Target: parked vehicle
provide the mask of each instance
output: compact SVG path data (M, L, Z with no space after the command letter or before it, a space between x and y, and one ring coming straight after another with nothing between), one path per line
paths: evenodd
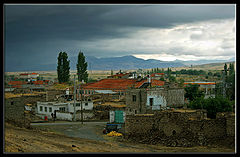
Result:
M117 132L122 128L121 124L109 123L107 123L105 128L103 129L103 133L106 134L111 132L112 131L116 131Z

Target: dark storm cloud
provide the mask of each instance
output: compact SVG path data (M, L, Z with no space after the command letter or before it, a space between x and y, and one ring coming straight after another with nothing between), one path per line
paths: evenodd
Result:
M14 63L36 64L39 62L43 62L47 63L56 61L56 57L59 51L64 51L78 53L79 49L83 49L89 53L85 55L97 55L101 53L100 57L109 56L110 50L96 51L96 49L80 44L89 41L97 41L106 39L125 38L131 35L134 31L146 28L167 28L172 27L178 24L215 19L235 18L234 5L5 5L4 12L5 19L4 23L5 29L5 57L7 65Z
M83 40L105 38L111 38L126 36L128 32L119 32L118 29L124 27L132 27L136 29L136 27L170 27L180 23L192 22L201 20L205 20L221 18L233 18L235 13L233 9L234 6L228 6L196 5L173 5L175 6L167 5L157 5L153 6L138 5L124 6L120 5L110 6L109 5L87 6L83 5L67 6L62 5L58 6L45 6L47 5L39 6L23 6L7 6L5 11L6 15L6 26L7 32L13 41L19 39L17 35L21 34L21 40L44 39L66 39Z

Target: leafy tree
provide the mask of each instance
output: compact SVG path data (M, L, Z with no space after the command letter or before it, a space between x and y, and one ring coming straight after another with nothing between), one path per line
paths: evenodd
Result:
M78 81L80 81L84 80L84 82L87 82L88 80L87 66L87 62L85 62L85 58L84 54L80 51L78 55L78 57L77 66L76 64L77 68Z
M167 70L167 74L168 78L170 78L172 71L169 67Z
M195 84L191 85L191 83L189 86L185 87L185 98L187 98L191 101L192 101L198 97L200 97L204 96L204 93L203 92L199 90L199 85Z
M178 86L180 87L184 87L184 84L185 80L181 78L178 82Z
M169 76L169 81L172 82L176 82L176 77L172 76Z
M208 72L209 77L210 76L213 76L213 73L212 72Z
M234 66L233 62L232 65L230 62L229 71L229 75L231 75L235 73Z
M193 101L189 103L188 107L190 107L192 109L206 109L207 111L207 116L210 118L216 118L216 113L219 112L227 112L232 111L232 108L233 102L230 101L222 96L217 96L216 98L212 98L204 99L203 97L199 97L197 98Z
M234 65L230 63L229 70L229 74L226 78L227 87L226 92L227 97L231 100L234 100L235 98L235 74Z
M227 64L225 63L224 68L225 78L227 75Z
M213 76L217 76L219 79L221 76L220 72L216 72L216 74L215 72Z
M58 82L61 83L65 83L69 81L70 75L70 67L69 65L70 61L68 60L68 56L66 52L60 52L58 58L57 72L58 78Z

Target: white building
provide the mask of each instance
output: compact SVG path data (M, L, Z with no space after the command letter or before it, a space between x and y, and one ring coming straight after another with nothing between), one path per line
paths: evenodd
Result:
M52 114L56 113L56 119L68 120L72 120L73 119L74 107L74 101L70 101L68 102L37 102L37 106L36 111L37 115L43 118L43 117L47 116L49 118L47 119L52 119L51 113ZM82 107L84 111L88 110L92 110L93 108L93 102L91 101L82 101ZM76 108L76 113L81 110L81 102L77 101L76 100L76 105L75 110ZM79 115L78 117L80 117Z

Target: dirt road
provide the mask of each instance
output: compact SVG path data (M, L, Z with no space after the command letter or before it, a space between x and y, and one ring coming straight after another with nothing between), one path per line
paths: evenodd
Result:
M96 140L101 141L106 141L103 137L102 131L104 127L105 127L107 122L83 122L83 124L80 122L55 122L53 123L31 123L32 127L39 128L43 128L53 132L57 132L58 133L63 134L70 137L78 137L86 139Z
M111 137L103 136L106 141L85 139L77 137L69 137L65 135L52 132L48 131L34 130L30 130L23 128L16 127L5 123L4 134L5 138L4 139L4 152L10 153L13 152L39 152L37 153L46 152L55 152L59 153L66 152L66 153L73 152L118 152L120 153L125 152L130 153L153 152L161 153L178 152L234 152L234 149L222 148L195 147L188 148L176 147L167 147L159 145L154 145L140 144L125 142L120 142L115 139Z

